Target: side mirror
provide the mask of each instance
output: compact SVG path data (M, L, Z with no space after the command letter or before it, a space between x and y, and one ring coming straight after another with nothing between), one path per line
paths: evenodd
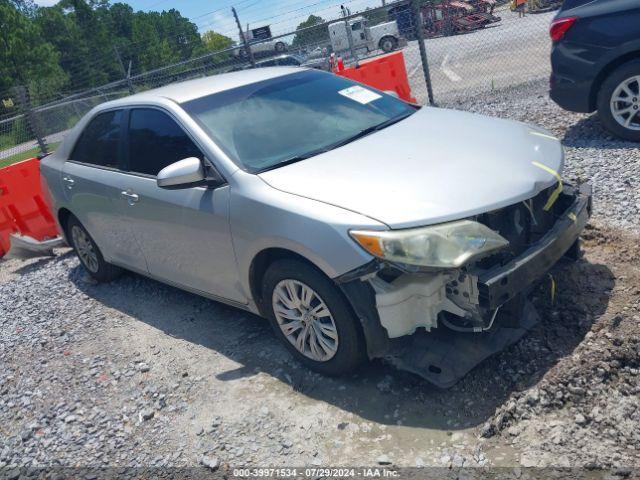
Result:
M157 185L162 188L169 189L178 189L204 185L206 179L205 172L202 162L197 158L191 157L179 161L167 166L160 171L157 176Z

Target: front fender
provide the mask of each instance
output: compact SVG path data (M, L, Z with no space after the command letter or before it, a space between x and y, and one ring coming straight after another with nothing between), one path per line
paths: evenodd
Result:
M250 298L250 272L252 261L260 252L270 248L276 248L288 250L302 256L316 266L330 278L334 278L365 264L374 258L353 242L348 233L351 228L385 229L384 225L362 215L328 204L280 191L268 185L256 176L242 172L242 181L232 190L230 202L231 231L239 272L241 286Z

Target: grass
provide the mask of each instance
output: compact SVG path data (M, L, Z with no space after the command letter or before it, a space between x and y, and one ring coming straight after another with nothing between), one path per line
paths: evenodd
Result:
M0 158L0 168L5 167L18 162L31 158L35 157L40 154L40 149L37 147L32 148L32 149L15 154L4 158ZM49 145L50 151L53 151L59 144L60 142Z

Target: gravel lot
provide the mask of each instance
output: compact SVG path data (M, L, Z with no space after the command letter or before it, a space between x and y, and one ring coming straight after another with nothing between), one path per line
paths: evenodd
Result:
M253 316L129 273L109 285L94 285L68 250L57 251L54 258L0 261L0 462L0 469L45 465L84 466L183 466L374 465L388 463L398 466L615 466L621 476L630 474L626 467L640 466L640 342L640 184L640 154L637 146L608 138L594 118L564 113L547 100L543 84L533 84L453 106L460 108L541 124L563 138L567 149L567 177L593 180L596 186L595 215L585 235L585 259L557 266L553 273L559 286L556 304L551 304L548 285L541 285L533 297L543 319L525 338L509 349L483 363L450 390L438 390L417 377L398 371L378 360L350 378L327 379L301 368L274 339L265 321Z

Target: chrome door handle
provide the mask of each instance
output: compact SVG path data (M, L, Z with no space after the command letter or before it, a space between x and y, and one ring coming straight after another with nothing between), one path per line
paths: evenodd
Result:
M139 201L139 197L137 194L131 193L127 191L123 191L122 190L121 195L127 198L129 204L132 205L135 203Z
M71 178L67 176L63 176L62 180L67 183L67 187L68 189L72 189L72 188L75 183L75 181Z

